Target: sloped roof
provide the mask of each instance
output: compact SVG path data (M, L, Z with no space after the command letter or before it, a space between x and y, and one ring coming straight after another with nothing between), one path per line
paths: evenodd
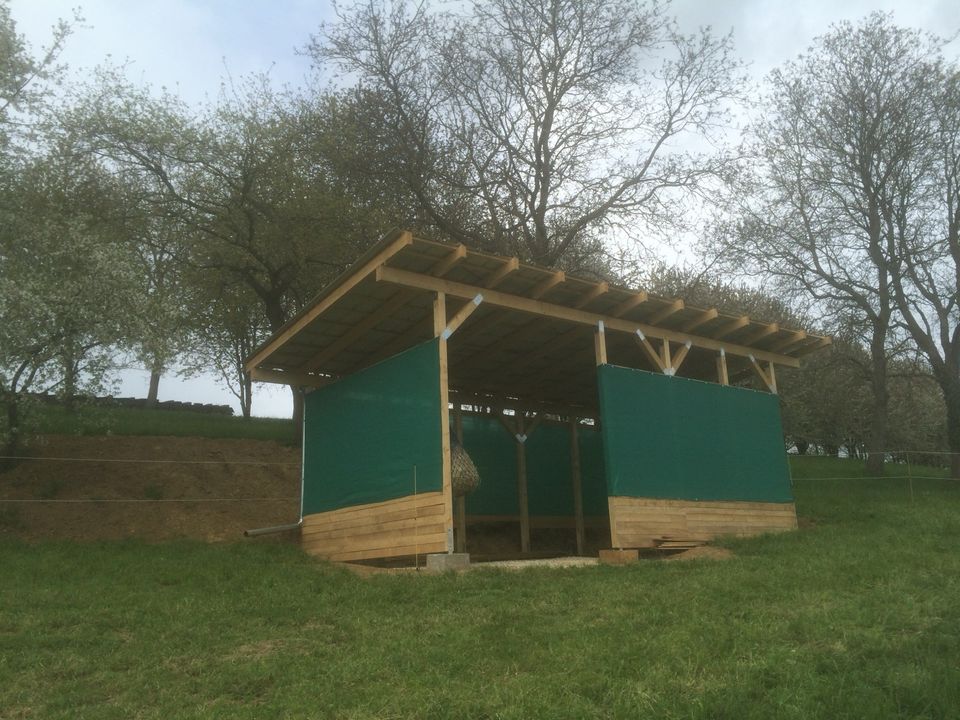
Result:
M639 342L644 337L669 343L677 350L690 343L678 374L705 379L716 378L715 358L722 348L734 372L749 367L754 360L796 367L800 357L829 343L831 339L747 317L724 314L716 309L687 306L681 299L656 297L643 291L567 275L561 271L522 263L515 258L494 255L397 231L387 235L266 342L248 359L247 368L256 379L319 386L333 377L349 375L433 336L433 299L438 291L446 294L448 317L481 294L481 303L449 341L450 388L466 397L489 394L569 405L593 405L596 401L593 334L600 321L605 325L609 362L644 368L651 363Z

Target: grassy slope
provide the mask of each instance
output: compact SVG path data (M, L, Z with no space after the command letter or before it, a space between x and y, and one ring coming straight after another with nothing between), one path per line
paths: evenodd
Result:
M60 406L39 406L33 415L34 431L39 434L169 436L255 439L288 442L293 438L293 426L291 420L270 418L249 418L185 411L83 406L71 415Z
M94 546L0 544L0 718L264 717L482 717L833 718L956 717L960 704L960 553L960 493L949 481L914 481L914 503L900 480L796 480L800 514L813 526L799 533L728 542L737 555L732 561L645 562L633 567L471 573L457 577L384 576L362 579L304 557L294 547L251 543L218 546L117 544ZM834 461L823 466L845 477L857 473L858 463Z

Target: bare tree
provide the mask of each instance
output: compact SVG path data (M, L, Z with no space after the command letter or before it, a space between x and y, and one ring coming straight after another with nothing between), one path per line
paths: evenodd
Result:
M685 215L677 205L724 173L730 158L719 152L698 153L689 148L717 139L715 132L726 120L726 104L740 93L739 63L732 57L730 37L717 39L705 30L691 36L681 34L660 5L624 0L494 0L475 2L460 14L432 13L424 3L368 1L339 11L338 20L314 37L307 51L320 63L332 63L382 98L379 138L393 138L393 161L382 169L407 188L422 209L423 221L449 237L480 247L512 253L543 264L569 264L574 246L594 244L604 234L616 228L636 239L652 227L676 226Z
M910 197L901 191L911 180L912 160L929 142L926 93L931 45L916 33L895 28L888 17L876 12L857 26L842 22L816 41L809 53L772 74L764 116L754 128L754 163L749 179L740 189L740 222L723 238L722 247L730 263L773 279L780 289L808 296L833 317L859 318L870 352L870 372L873 400L869 438L868 469L879 473L887 440L889 395L887 380L890 346L895 343L895 281L898 267L889 250L900 243L903 228L887 221L886 214L909 214Z
M952 476L960 479L960 138L960 64L944 62L939 49L943 42L933 36L927 39L929 50L924 83L915 90L926 93L927 104L923 115L922 148L910 158L910 172L900 175L892 201L885 203L881 210L884 225L890 228L888 252L896 264L892 286L901 325L907 330L930 367L945 400L948 445L952 454ZM908 38L913 34L900 30Z

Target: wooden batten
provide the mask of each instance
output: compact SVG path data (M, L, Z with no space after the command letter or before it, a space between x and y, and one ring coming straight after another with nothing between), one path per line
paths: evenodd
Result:
M644 303L648 300L648 294L643 291L638 291L612 309L609 314L613 317L621 317L635 308Z
M490 274L485 281L483 286L487 289L492 289L496 287L509 275L519 269L520 263L517 257L510 258L497 269Z
M725 535L748 536L771 532L781 532L798 528L794 503L737 502L733 501L690 501L613 496L608 499L610 511L612 548L645 548L654 547L664 540L677 541L687 540L706 541Z
M648 320L649 323L656 324L675 314L683 309L685 305L683 299L675 299L665 307L653 314Z
M566 276L563 271L556 271L542 281L530 291L530 296L534 299L540 299L552 289L561 283L565 282Z
M434 265L430 270L430 274L436 277L442 277L459 262L465 258L467 254L467 250L466 246L462 244L458 244L454 250L448 254L448 256Z
M586 307L597 298L609 292L609 284L606 282L600 282L595 285L574 304L574 309L582 309Z
M430 492L386 501L355 506L304 516L301 537L302 546L307 553L334 561L352 561L427 554L446 551L447 537L446 506L442 492Z

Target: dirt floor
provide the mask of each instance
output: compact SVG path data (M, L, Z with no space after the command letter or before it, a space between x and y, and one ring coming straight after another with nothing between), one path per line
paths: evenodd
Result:
M107 540L129 538L157 541L185 538L218 541L239 539L245 529L296 522L299 514L299 450L269 441L166 437L95 437L47 436L30 448L31 459L0 475L0 535L27 539Z

